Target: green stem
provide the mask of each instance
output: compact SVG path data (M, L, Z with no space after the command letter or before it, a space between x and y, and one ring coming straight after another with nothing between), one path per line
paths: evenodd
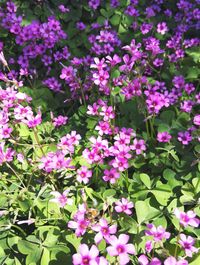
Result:
M11 166L6 162L7 167L12 171L19 180L23 187L26 188L26 187L19 175L17 173L12 167L13 166Z
M45 154L39 140L37 129L34 127L33 130L33 134L34 132L35 139L41 151L43 156L45 156Z
M179 231L178 232L176 245L174 255L175 258L177 258L178 245L179 237L180 239L181 226L179 226Z
M86 101L83 89L81 84L80 83L80 87L83 101L85 108L87 107L86 102Z

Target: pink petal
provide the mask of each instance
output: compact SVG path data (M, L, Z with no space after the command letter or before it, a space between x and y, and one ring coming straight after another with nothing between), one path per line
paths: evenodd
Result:
M102 218L101 218L99 222L101 226L107 226L108 224L106 219Z
M117 230L117 225L112 225L111 227L110 225L109 231L111 234L115 234Z
M127 244L126 247L126 251L130 254L135 254L135 248L133 244Z
M76 265L81 264L82 260L82 258L80 254L78 253L76 254L74 254L72 258L73 260L73 264Z
M190 225L194 227L198 227L200 222L199 219L195 218L191 219L188 223Z
M170 257L165 260L164 265L176 265L177 263L176 259L174 257Z
M147 257L145 255L141 255L138 259L140 265L148 265L149 262Z
M130 259L129 258L128 254L124 253L122 254L120 254L119 257L120 265L124 265L128 263Z
M82 256L88 255L89 253L89 249L87 245L85 244L81 244L79 247L79 251Z
M90 248L89 254L92 259L96 258L99 254L99 252L98 248L94 245L92 245L91 250Z
M119 234L119 240L120 244L126 244L128 242L129 238L129 236L125 234L121 234L120 236Z
M78 226L76 222L74 221L69 221L68 223L68 227L71 228L75 228L75 230Z
M101 242L103 238L102 233L98 232L100 233L96 234L96 237L95 235L94 240L97 245Z
M116 249L117 248L115 248L111 246L109 246L108 248L107 246L107 251L110 256L117 256L118 254L118 253Z

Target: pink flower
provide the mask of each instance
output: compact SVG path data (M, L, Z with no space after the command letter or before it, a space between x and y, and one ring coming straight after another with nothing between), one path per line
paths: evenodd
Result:
M0 165L1 165L5 162L9 162L13 160L13 156L15 155L15 151L10 148L5 149L5 142L1 142L0 145Z
M148 240L145 244L145 249L149 254L153 248L153 242L150 240Z
M78 253L73 255L73 265L98 265L97 261L96 260L99 254L99 251L95 245L92 245L91 249L89 250L88 246L86 244L82 244L79 246Z
M68 82L73 79L73 78L75 75L75 71L72 66L67 66L69 67L64 67L62 70L60 77L62 79L63 79Z
M176 208L174 212L175 216L179 219L181 225L185 227L189 225L194 227L198 227L200 223L200 221L196 216L195 212L191 210L185 213L185 212L180 211Z
M85 234L86 231L90 223L89 220L85 219L86 218L82 215L78 216L75 221L69 221L68 223L68 227L74 229L75 229L75 233L77 237L79 237Z
M98 125L95 127L95 130L100 131L98 132L101 137L104 133L106 135L110 135L112 134L112 130L110 126L109 122L105 121L99 121Z
M133 203L128 201L126 198L122 198L120 202L120 200L114 203L116 204L115 209L116 212L120 213L122 212L128 215L131 215L132 213L132 211L130 209L134 207L134 204Z
M182 259L178 261L173 257L171 257L173 256L169 257L164 261L164 265L188 265L188 262L184 259Z
M72 205L73 202L74 201L66 196L70 193L68 192L70 192L68 188L67 190L65 190L62 194L57 191L53 191L49 193L55 197L55 198L50 200L51 202L55 202L56 203L61 207L63 207L61 208L65 207L66 204L71 205Z
M179 242L180 244L184 249L187 256L192 257L193 253L197 253L198 251L198 249L197 248L193 246L195 242L195 240L190 236L186 237L186 235L182 234L180 234L180 238Z
M153 236L154 241L156 242L160 241L164 239L168 239L170 237L170 233L165 231L165 230L161 225L157 227L156 227L152 224L148 224L147 226L149 230L147 230L145 231L145 235L149 236Z
M8 64L4 56L3 51L1 51L0 54L0 59L1 63L5 66L8 66Z
M113 67L121 62L121 59L116 53L113 57L113 58L110 56L106 56L107 61L105 61L111 65L111 67Z
M162 35L164 35L168 30L167 24L164 22L160 22L162 23L158 23L157 28L157 32L161 34Z
M71 161L71 159L70 158L66 159L65 156L66 155L62 152L58 151L56 152L50 152L45 156L41 158L41 163L39 166L39 168L45 170L46 172L50 172L54 170L58 170L62 169L71 168L71 169L75 167L70 165Z
M113 110L112 106L103 106L101 110L100 115L103 116L103 120L106 121L110 121L108 120L113 119L115 118L115 114Z
M83 151L82 155L87 161L90 165L91 164L95 163L99 161L100 163L101 159L101 158L98 153L99 150L95 148L92 150L91 151L87 148Z
M104 169L104 174L103 179L104 181L108 181L112 184L114 184L120 176L120 174L116 169L112 168L110 170L106 169L105 171Z
M21 163L23 164L24 162L24 155L22 153L18 153L17 156L17 160Z
M126 158L120 157L115 157L115 158L111 163L113 167L118 169L118 170L122 172L122 171L126 170L129 166L128 164L128 160Z
M159 259L155 258L153 258L150 262L147 257L147 255L146 257L143 253L143 255L141 255L138 259L140 265L161 265L161 263Z
M101 70L97 73L97 72L93 74L94 82L97 86L98 85L105 86L106 85L108 81L107 81L109 77L109 73L107 71Z
M0 139L5 139L9 138L12 131L13 131L12 128L8 127L8 125L6 124L1 128L0 129Z
M200 126L200 115L195 115L193 121L194 124L198 126Z
M119 258L119 263L120 265L124 265L128 263L130 259L129 258L128 254L135 254L135 249L133 244L127 244L128 240L129 240L129 236L125 234L121 234L118 239L116 236L111 236L109 239L109 244L112 246L107 247L108 254L111 256L118 256Z
M168 132L158 132L157 136L157 140L160 142L169 142L172 137Z
M95 57L94 60L95 63L93 64L91 64L90 68L95 68L99 70L97 71L104 70L102 69L108 66L105 64L105 59L104 58L100 60L98 59L100 58Z
M65 154L70 153L74 153L74 146L80 145L79 144L79 140L80 142L81 137L80 135L75 132L77 131L71 131L71 133L64 136L60 139L60 143L56 146L58 146L58 148L62 149Z
M100 107L97 103L95 103L91 106L92 105L88 105L88 109L87 113L88 115L92 115L93 116L98 115L98 111Z
M125 134L127 133L121 132L114 137L115 140L114 145L128 145L130 142L130 135Z
M77 181L81 183L82 181L85 185L86 184L90 181L89 180L92 176L92 172L91 170L87 170L89 169L85 166L82 166L81 168L77 170Z
M96 231L97 232L98 232L95 237L94 240L96 244L99 244L102 240L104 237L106 241L110 236L110 234L115 234L117 230L117 225L113 225L109 227L107 220L103 218L102 217L99 221L99 223L92 226L92 230Z
M59 127L66 124L68 120L68 117L60 115L57 117L52 117L53 119L53 124L55 127Z
M131 149L136 151L137 156L138 155L142 153L142 152L146 150L146 148L144 140L137 140L136 137L133 141L133 145L131 145Z
M42 115L40 110L37 115L35 117L32 115L28 115L23 121L29 128L33 128L40 124L41 124L42 120L42 116L41 118Z

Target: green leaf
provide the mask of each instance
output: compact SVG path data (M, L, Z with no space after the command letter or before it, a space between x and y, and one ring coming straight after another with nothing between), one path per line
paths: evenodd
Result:
M165 184L159 184L157 187L150 191L154 194L154 195L158 203L164 206L167 206L169 198L173 195L172 194L171 187L169 185Z
M149 199L148 199L144 201L138 201L135 203L135 207L138 223L140 224L151 219L155 218L155 217L160 215L160 211L155 208L151 206L150 207Z
M34 251L33 251L27 256L26 261L26 265L31 265L29 264L37 265L40 259L42 251L42 248L36 247L35 247Z
M111 24L115 26L119 25L121 17L120 15L116 14L112 16L110 20Z
M73 245L76 250L78 250L79 244L80 246L81 238L76 237L76 235L74 234L70 234L65 236L67 242L68 242L72 245Z
M117 192L113 189L107 189L103 194L103 198L112 197L114 197L116 193Z
M18 243L18 247L19 251L23 254L29 254L33 252L33 250L34 252L37 246L36 244L29 242L25 240L20 240Z
M43 248L42 256L41 260L41 264L44 265L48 265L50 261L50 253L48 249L47 248Z
M151 183L150 178L147 174L142 173L141 175L140 173L140 178L141 180L148 189L152 188L151 187Z
M199 255L198 253L197 258L195 258L195 260L191 262L190 261L190 265L199 265L200 263L200 253Z

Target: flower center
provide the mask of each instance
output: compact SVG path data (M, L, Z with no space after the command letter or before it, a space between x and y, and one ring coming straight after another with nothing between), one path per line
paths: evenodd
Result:
M89 257L83 257L82 262L84 265L88 265L90 260Z
M118 245L117 248L118 253L120 254L124 252L125 252L124 246L120 245Z

